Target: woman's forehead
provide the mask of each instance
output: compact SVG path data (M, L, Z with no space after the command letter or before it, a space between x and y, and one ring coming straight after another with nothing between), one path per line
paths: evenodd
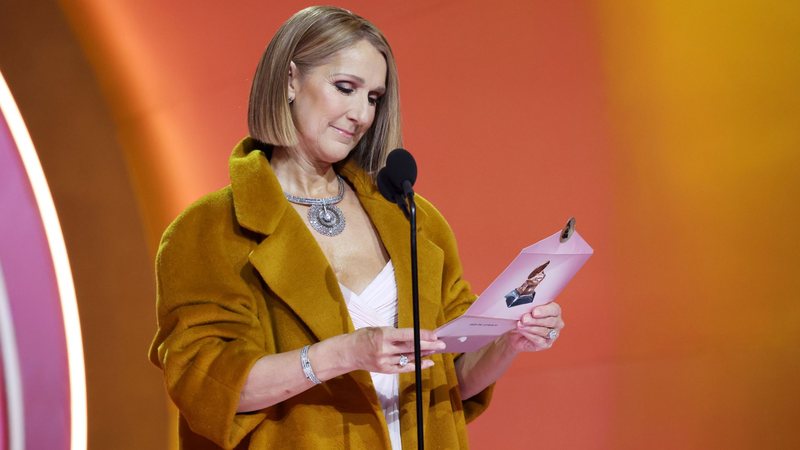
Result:
M348 76L372 89L385 89L385 85L387 66L384 56L372 44L365 40L361 40L355 44L345 48L333 54L329 60L320 67L331 76L337 75Z

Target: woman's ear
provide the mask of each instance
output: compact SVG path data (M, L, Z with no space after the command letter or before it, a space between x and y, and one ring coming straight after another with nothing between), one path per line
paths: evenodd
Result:
M288 78L288 97L290 105L294 101L299 85L299 72L294 62L290 61L289 71Z

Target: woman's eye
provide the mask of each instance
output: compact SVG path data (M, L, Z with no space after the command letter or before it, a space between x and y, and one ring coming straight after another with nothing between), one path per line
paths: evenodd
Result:
M354 92L354 89L350 88L348 85L340 83L336 83L335 85L336 89L340 91L342 93L348 95Z
M342 82L338 82L334 84L335 88L341 93L345 95L350 95L352 94L357 90L348 83ZM372 106L377 106L380 100L380 97L376 95L370 95L368 98L368 103Z

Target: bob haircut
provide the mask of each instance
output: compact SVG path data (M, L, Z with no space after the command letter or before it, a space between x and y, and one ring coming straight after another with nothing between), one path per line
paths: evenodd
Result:
M327 6L314 6L299 11L282 25L270 42L261 58L254 77L249 100L248 119L249 132L252 137L265 144L279 146L295 146L298 140L288 101L288 86L290 63L295 62L301 76L312 68L326 63L335 53L365 40L374 46L385 58L387 67L386 91L378 102L374 122L348 157L353 157L362 169L374 178L378 170L385 165L386 156L390 150L402 146L397 71L391 48L380 30L367 20L349 11L340 8Z

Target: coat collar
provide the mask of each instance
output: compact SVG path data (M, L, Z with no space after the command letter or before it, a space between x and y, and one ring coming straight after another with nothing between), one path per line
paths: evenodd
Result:
M230 176L236 217L239 224L252 231L265 235L272 234L288 208L289 204L282 195L282 189L269 164L268 158L271 154L271 149L261 150L256 148L256 141L250 138L244 138L234 149L229 161Z

